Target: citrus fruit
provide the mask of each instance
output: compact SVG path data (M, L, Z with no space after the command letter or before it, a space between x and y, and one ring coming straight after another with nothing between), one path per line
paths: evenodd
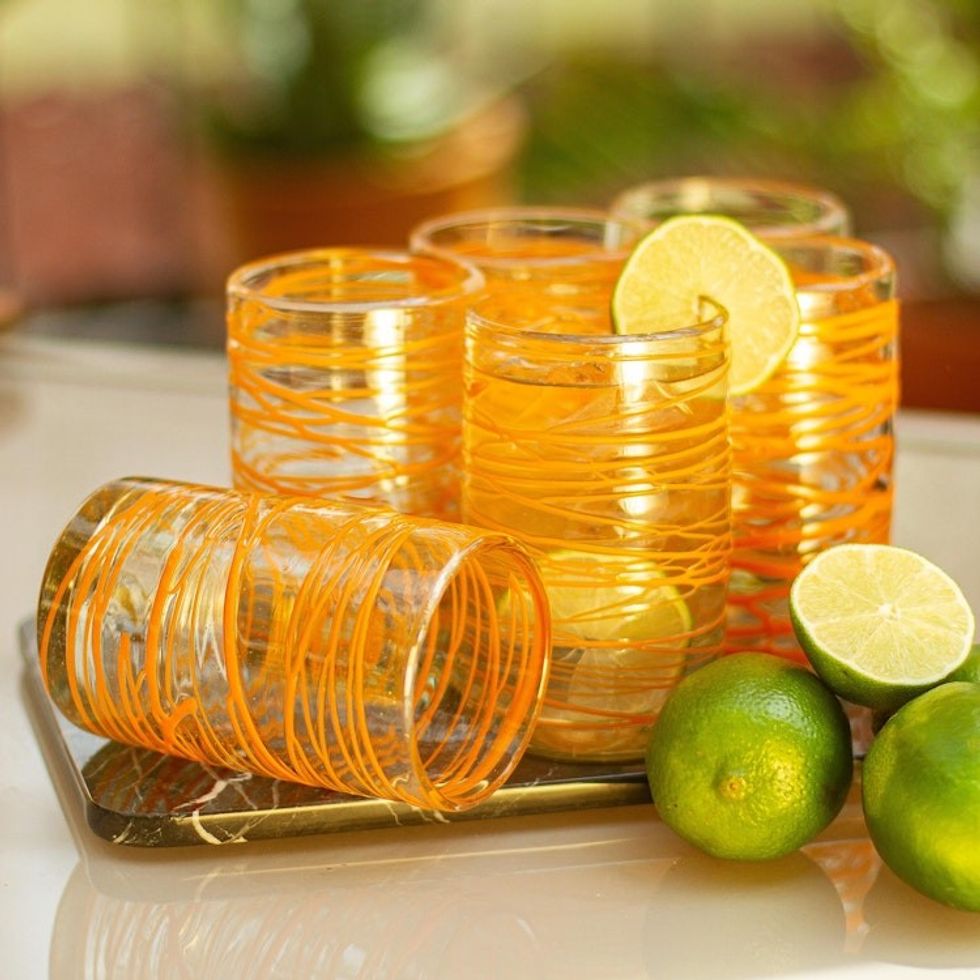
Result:
M891 710L941 682L965 661L974 638L974 615L957 585L946 573L916 553L888 545L846 544L833 547L815 557L794 580L790 593L790 612L796 636L818 674L842 698L877 709Z
M782 259L737 222L725 217L684 215L666 220L639 242L627 260L614 289L612 304L613 330L619 334L640 334L685 326L699 318L705 297L727 311L727 333L731 347L729 392L736 395L751 391L769 378L788 353L799 331L799 310L791 275Z
M563 548L548 552L538 561L551 606L554 647L548 701L541 714L533 742L536 750L566 757L598 753L636 758L643 754L647 732L629 717L655 715L682 673L692 625L692 615L680 592L652 562L626 554L618 555Z
M942 683L961 681L980 684L980 644L974 644L966 660L955 670L944 679ZM872 734L877 734L895 711L877 710L872 713Z
M837 815L845 799L852 776L852 752L848 721L837 699L813 673L784 659L761 653L743 653L722 658L685 678L669 696L651 735L646 761L652 796L663 820L689 842L713 856L743 860L769 859L787 854L810 840Z
M868 751L863 768L863 804L869 833L880 855L895 874L926 895L953 907L980 912L980 697L980 686L966 682L951 682L930 691L906 704L886 723Z
M974 644L971 649L965 661L945 679L949 682L956 681L963 681L980 684L980 644Z
M566 633L584 640L638 642L668 638L683 645L692 626L690 611L676 587L667 582L662 571L648 561L640 561L627 555L622 557L568 549L558 549L549 552L539 563L548 593L556 637Z

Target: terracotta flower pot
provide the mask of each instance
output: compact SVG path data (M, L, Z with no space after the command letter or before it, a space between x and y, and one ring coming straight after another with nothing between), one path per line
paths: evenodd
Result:
M230 260L236 264L255 257L298 248L343 244L404 245L410 228L424 218L441 213L499 203L511 198L510 169L525 130L524 114L516 100L504 100L471 117L446 134L397 157L347 157L316 162L263 159L223 159L219 168L218 199L228 223Z

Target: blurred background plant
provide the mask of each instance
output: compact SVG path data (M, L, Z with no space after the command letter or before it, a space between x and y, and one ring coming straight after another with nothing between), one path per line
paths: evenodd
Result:
M603 204L630 183L687 173L771 176L830 187L849 200L859 233L882 241L899 255L906 295L928 296L980 290L980 9L975 0L689 0L576 0L357 0L87 0L0 0L0 272L34 303L53 304L135 296L214 294L231 264L264 251L319 242L401 242L408 227L425 214L512 199Z

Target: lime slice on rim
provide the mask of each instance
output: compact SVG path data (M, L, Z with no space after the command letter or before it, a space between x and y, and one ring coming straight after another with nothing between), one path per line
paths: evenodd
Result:
M916 553L892 546L869 544L843 544L819 554L796 578L790 590L790 613L796 635L817 673L842 698L877 709L891 710L941 682L967 659L973 642L976 621L959 587L946 573Z
M689 325L703 317L700 311L705 298L727 310L727 330L731 346L729 392L735 396L753 390L769 378L784 359L799 331L799 309L790 272L782 259L735 220L718 216L682 215L665 221L639 242L625 264L616 285L612 301L613 331L620 335L637 334Z

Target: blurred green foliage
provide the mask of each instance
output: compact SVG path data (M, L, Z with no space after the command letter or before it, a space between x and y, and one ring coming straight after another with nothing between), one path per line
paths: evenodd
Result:
M587 51L535 50L528 61L542 66L520 86L530 115L529 140L519 165L521 196L530 201L604 201L624 186L654 177L698 172L780 176L830 186L852 201L860 226L907 225L943 218L956 208L965 174L980 172L980 0L824 0L822 31L766 35L757 28L736 39L654 38L625 52L598 44ZM321 157L423 139L449 126L477 101L511 87L518 45L495 38L467 38L467 57L454 53L444 0L222 0L234 70L207 106L209 129L220 146L236 154L290 157ZM486 76L486 65L498 65L496 79Z
M686 173L750 174L786 177L831 186L853 203L860 226L927 222L929 212L943 219L957 206L965 175L980 172L980 4L975 0L836 0L826 35L815 48L801 39L799 51L782 38L783 51L724 51L703 50L700 57L623 57L610 53L573 57L554 64L526 87L533 125L522 168L523 196L531 200L608 200L612 191L643 180Z
M384 46L413 35L425 17L425 0L358 0L349 3L336 0L222 0L222 18L233 67L226 82L204 103L209 129L218 145L229 152L250 155L297 157L319 157L349 150L375 141L364 102L373 60Z

